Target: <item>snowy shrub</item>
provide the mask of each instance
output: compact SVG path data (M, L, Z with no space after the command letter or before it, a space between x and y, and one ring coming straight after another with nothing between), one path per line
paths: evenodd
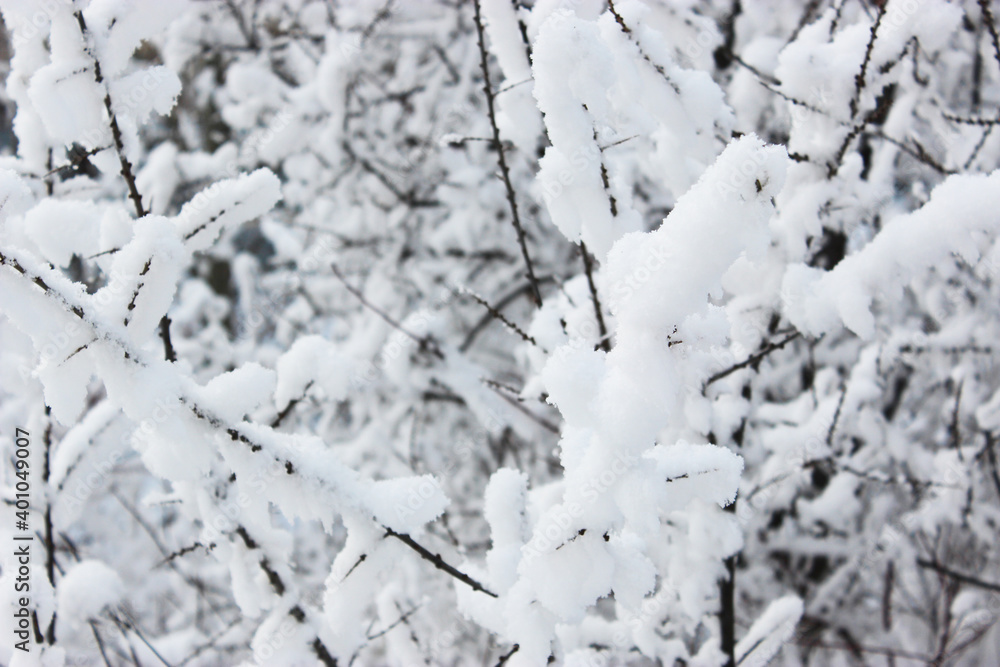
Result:
M1000 327L1000 171L1000 36L991 2L930 0L835 1L263 0L0 0L7 46L0 181L1 493L10 511L0 523L0 663L11 665L542 665L987 664L1000 653L1000 467L1000 372L993 364Z

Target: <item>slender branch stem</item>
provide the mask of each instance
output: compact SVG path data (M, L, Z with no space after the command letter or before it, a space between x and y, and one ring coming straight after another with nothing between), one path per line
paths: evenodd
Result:
M485 44L485 37L481 14L480 0L474 0L474 18L478 36L481 69L484 80L484 91L486 96L488 113L493 133L493 141L498 154L498 160L512 216L512 222L517 234L519 246L526 265L528 279L531 286L533 299L537 307L541 307L542 299L537 280L527 246L525 233L518 211L515 192L512 183L503 145L500 135L495 112L495 101L488 66L488 56Z
M895 649L882 647L852 646L829 644L818 642L809 642L799 641L794 643L799 647L817 648L827 650L834 650L855 652L856 651L878 655L882 655L897 658L904 658L919 661L930 664L933 664L933 659L919 654Z
M580 247L589 289L594 310L599 329L600 339L598 346L606 352L610 352L611 348L610 342L601 304L593 277L593 261L585 244L581 240Z
M516 653L517 653L520 647L519 644L514 644L509 652L501 656L496 665L496 667L501 667Z
M519 336L524 341L530 343L534 346L538 346L536 339L525 332L516 324L506 318L500 310L490 305L486 300L470 290L464 290L464 293L482 306L487 310L491 317L499 321Z
M107 667L111 667L111 664L108 658L103 640L101 637L97 628L97 624L93 621L89 621L90 626L104 663Z
M986 442L985 447L987 456L991 469L991 476L997 492L998 499L1000 499L1000 469L998 469L998 463L995 449L996 439L992 432L985 432Z
M855 88L850 103L851 118L857 115L859 99L862 91L865 87L866 83L865 79L871 56L879 27L885 13L885 5L888 3L881 3L874 23L871 29L864 57L860 71L855 78Z
M493 318L491 314L486 313L471 329L459 347L459 351L464 353L470 348L480 333L492 322ZM500 312L508 305L525 294L531 294L532 287L529 283L524 283L498 300L493 307ZM539 283L551 282L554 280L552 276L539 277Z
M44 544L46 552L46 575L53 590L55 590L55 546L52 513L52 496L47 493L44 516ZM43 437L43 485L48 489L51 470L52 430L51 408L46 404L45 413L47 421ZM55 644L56 638L55 632L56 620L56 614L54 611L46 632L46 643L51 646Z
M126 156L122 134L113 105L110 93L110 89L102 74L100 62L95 51L88 47L88 51L94 63L94 75L96 82L105 90L104 104L109 117L109 121L116 150L118 154L121 166L121 173L127 185L130 197L136 210L137 217L142 218L147 214L143 207L142 199L137 187L132 165ZM77 10L74 14L84 38L88 38L89 32L82 11Z
M397 532L387 527L384 535L394 537L416 552L425 560L433 564L437 569L441 570L475 590L495 598L499 597L474 579L450 565L438 554L433 554L414 540L408 535Z
M977 0L983 14L983 19L991 38L994 54L994 59L1000 67L1000 39L991 7L990 0Z
M288 403L278 414L270 424L270 428L277 428L288 416L299 402L303 399L308 391L313 386L314 381L310 380L304 388L302 398L293 398Z
M736 559L738 555L734 554L725 559L724 563L726 574L719 581L720 605L718 614L720 626L720 647L726 658L725 667L735 667L737 663L735 655L736 638L736 615L735 592ZM736 506L735 501L725 508L726 512L735 514Z
M349 292L353 295L365 306L377 314L388 324L413 340L420 346L421 350L426 350L438 358L444 360L444 355L432 338L429 336L420 337L406 329L397 321L390 316L385 312L367 300L365 296L356 288L349 283L340 271L336 264L332 264L331 267L334 274L342 283Z
M776 350L781 349L788 343L801 336L801 333L796 331L780 341L776 343L772 343L768 345L761 351L752 355L745 360L713 375L706 381L705 386L706 387L726 377L734 372L756 364L772 352Z
M177 358L175 350L172 343L170 331L171 320L168 316L164 315L159 324L160 337L163 341L164 347L164 355L166 360L170 362L176 362Z
M918 558L916 562L921 567L932 570L960 582L965 583L980 588L996 592L1000 592L1000 584L989 582L964 574L954 571L935 561Z

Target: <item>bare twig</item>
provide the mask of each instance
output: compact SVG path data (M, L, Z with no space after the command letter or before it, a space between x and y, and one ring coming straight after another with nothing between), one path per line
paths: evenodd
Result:
M1000 584L989 582L964 574L955 571L935 561L918 558L916 562L921 567L932 570L960 582L965 583L980 588L996 592L1000 592Z
M45 502L44 523L44 544L46 552L46 575L54 591L56 586L55 573L55 546L52 513L52 502L51 497L47 491L47 498ZM44 487L48 490L51 473L52 432L53 426L51 416L51 409L49 405L45 405L46 426L43 435L43 467L42 474ZM54 611L45 634L46 643L51 646L55 644L56 613Z
M631 29L628 27L623 18L618 12L614 5L613 0L608 0L609 10L614 17L616 21L619 25L624 33L629 34L631 33Z
M488 65L488 57L485 41L484 29L481 16L480 0L474 0L474 19L477 31L480 57L480 64L484 81L484 91L486 96L488 113L493 133L494 144L498 154L498 160L502 179L505 185L507 197L511 212L513 225L517 234L519 246L526 265L528 279L532 289L532 296L536 306L540 308L542 304L542 299L537 280L527 246L525 234L518 211L515 192L512 183L503 145L501 140L495 112L495 103Z
M176 362L177 358L175 350L172 343L170 332L170 326L172 322L168 316L164 315L159 324L160 337L162 338L164 346L164 351L165 359L170 362Z
M119 627L125 636L126 630L132 630L136 635L159 660L165 667L172 667L168 661L163 657L147 639L134 622L132 622L127 619L122 619L115 613L111 611L111 617Z
M141 218L146 214L142 204L142 200L137 188L132 166L126 155L121 131L110 95L110 89L102 74L100 62L96 54L88 44L87 51L94 63L94 76L97 84L105 90L104 104L109 117L109 121L116 150L118 154L121 166L121 173L127 185L130 197L136 210L137 217ZM82 11L77 10L74 14L85 40L90 36Z
M584 242L580 241L580 247L592 302L599 329L600 339L597 346L606 352L610 352L611 347L606 325L601 304L593 277L593 261ZM614 199L612 198L612 207L614 207ZM607 174L603 170L603 163L602 166L602 173Z
M433 554L414 540L409 535L398 533L390 528L386 528L385 536L390 536L397 539L420 555L425 560L433 564L437 569L441 570L475 590L495 598L499 597L474 579L450 565L438 554Z
M277 428L292 411L299 402L301 402L302 398L293 398L288 403L278 414L270 424L270 428ZM303 391L303 398L304 398L309 389L313 386L314 381L310 380L306 385Z
M949 446L955 449L958 455L959 461L964 462L964 456L961 449L961 436L960 413L961 403L964 381L959 383L956 394L955 403L953 408L951 420L948 431L949 435Z
M356 297L361 303L381 317L388 324L416 342L422 351L426 351L438 358L444 360L444 355L431 336L420 337L405 328L397 321L384 311L373 304L356 288L349 283L340 271L336 264L331 264L332 271L350 293Z
M843 388L837 405L827 434L826 443L828 447L832 447L833 439L839 420L846 395L846 388Z
M947 112L943 112L942 117L956 124L973 125L985 127L991 127L1000 123L1000 118L965 117L958 116Z
M106 652L103 640L98 631L96 622L92 621L88 621L90 626L104 663L108 667L112 667Z
M372 635L365 636L368 641L372 641L383 636L399 625L403 623L412 615L422 607L419 604L401 615L400 618L395 621L382 630Z
M514 644L509 652L501 656L496 665L496 667L501 667L520 649L519 644Z
M996 441L993 432L985 432L986 440L985 449L991 469L991 476L997 492L998 498L1000 498L1000 471L998 471L998 466L997 457L995 449Z
M873 48L877 36L877 32L885 13L885 7L887 3L880 3L878 7L878 12L870 32L869 38L860 71L855 78L855 88L849 106L852 118L854 118L857 114L860 95L866 84L865 79Z
M487 313L478 321L468 333L462 343L458 348L460 352L466 352L471 347L475 340L486 328L493 320L492 314ZM495 302L494 307L497 311L502 311L505 307L525 294L532 294L532 286L528 283L524 283L513 290ZM538 279L539 283L551 282L555 279L549 275Z
M997 29L989 0L977 0L983 14L983 19L987 29L990 34L994 52L994 58L1000 67L1000 36Z
M524 341L536 346L538 345L535 339L521 329L518 325L507 319L499 309L493 307L483 298L471 290L466 289L462 292L470 297L486 309L490 316L499 321L519 336Z
M746 367L755 365L772 352L776 350L783 349L786 344L801 336L800 332L797 331L790 334L780 341L776 343L771 343L766 346L759 352L752 355L745 360L734 365L711 376L705 383L706 388L715 382L724 378L733 373Z
M820 642L814 642L796 641L796 645L803 647L816 648L827 650L849 651L853 653L861 652L898 658L904 658L918 661L930 664L934 663L933 659L923 655L903 650L883 647L874 647L857 645L853 646L846 645L828 644Z
M882 622L883 630L887 632L891 629L892 623L892 596L895 583L895 572L894 561L890 560L887 566L883 587L882 606Z

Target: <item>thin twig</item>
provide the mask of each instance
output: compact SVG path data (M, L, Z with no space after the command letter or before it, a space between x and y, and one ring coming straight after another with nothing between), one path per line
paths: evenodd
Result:
M945 119L957 124L974 125L984 127L991 127L1000 123L1000 118L966 117L958 116L947 112L943 112L942 115Z
M828 447L832 448L833 439L839 420L846 395L846 387L841 390L841 394L827 434L826 443Z
M501 656L496 665L496 667L501 667L520 649L519 644L514 644L509 652Z
M170 332L170 326L172 322L168 316L164 315L159 323L160 337L163 339L165 359L169 362L176 362L177 358L175 350L172 343Z
M954 571L935 561L919 558L915 561L921 567L932 570L960 582L965 583L980 588L996 592L1000 592L1000 584L989 582L964 574Z
M612 14L624 33L629 34L632 32L625 22L623 18L618 12L614 5L613 0L608 0L609 10L611 14Z
M460 352L466 352L472 345L480 333L492 322L493 318L488 312L476 323L466 336L462 343L458 348ZM529 283L524 283L516 288L496 302L494 308L498 310L502 310L508 305L525 294L531 294L532 287ZM539 283L551 282L555 279L551 276L539 277Z
M894 561L890 560L887 566L884 582L882 601L882 620L883 630L887 632L891 630L892 622L892 597L895 581L895 572Z
M428 550L412 539L409 535L398 533L387 526L385 536L390 536L397 539L420 555L425 560L431 563L438 569L443 571L477 591L482 592L497 599L498 596L474 579L450 565L438 554L433 554Z
M788 343L802 335L797 331L792 333L785 338L778 342L769 344L761 351L752 355L745 360L713 375L706 381L705 386L706 388L715 382L722 379L735 372L742 369L756 364L772 352L783 348Z
M959 461L964 462L964 456L961 449L961 437L960 410L964 381L959 383L956 394L955 404L952 413L951 422L949 426L949 446L954 448L958 455Z
M289 402L278 414L270 424L270 428L277 428L292 411L295 407L305 396L308 391L314 384L314 380L310 380L304 388L302 398L292 398Z
M56 586L55 571L55 545L52 515L52 496L47 493L47 498L45 502L44 523L44 544L46 552L46 573L50 585L54 591ZM48 490L51 472L52 432L53 426L50 406L46 404L44 410L46 418L46 426L43 433L43 485ZM56 642L55 629L57 616L54 611L46 632L46 643L51 646Z
M97 628L97 624L93 621L88 621L96 641L104 663L108 667L112 667L107 655L103 641Z
M932 659L922 655L898 649L894 649L882 647L854 646L827 644L820 642L809 642L797 641L795 644L802 647L832 650L849 651L853 653L859 652L915 660L930 664L934 663Z
M510 404L516 409L524 414L547 430L558 435L560 431L558 426L529 410L522 402L519 396L516 398L508 395L502 391L497 385L487 381L486 384L504 400Z
M955 171L947 168L931 156L922 145L914 140L915 148L911 147L905 143L886 134L880 130L876 132L872 132L872 135L882 139L892 144L912 157L943 175L953 175Z
M125 181L138 218L144 217L148 213L144 209L141 195L138 190L135 176L132 165L126 154L122 134L114 108L110 92L110 87L103 77L100 61L95 51L88 45L86 48L94 63L94 76L96 83L105 90L104 105L107 113L116 151L118 155L121 168L120 172ZM164 340L165 352L168 361L176 361L169 335L169 320L165 314L160 323L160 330ZM85 41L89 34L87 26L81 10L74 13Z
M580 241L580 247L592 302L599 329L600 339L598 346L606 352L610 352L611 347L606 325L601 304L593 277L593 261L584 242ZM614 206L614 199L612 198L612 206Z
M371 302L356 288L349 283L340 271L336 264L331 264L333 273L342 283L349 292L353 295L365 306L377 314L388 324L413 340L418 344L421 350L425 350L442 360L446 358L431 336L420 337L405 328L401 324Z
M395 621L382 630L365 638L369 641L373 641L383 636L396 627L404 622L413 614L420 609L422 605L418 605L401 615L400 618Z
M119 625L124 635L126 630L132 630L136 635L163 664L167 667L172 667L170 663L161 655L145 637L134 622L130 622L128 619L122 620L113 611L110 617Z
M991 476L997 492L998 498L1000 500L1000 471L998 471L998 464L995 449L995 438L992 432L986 432L986 445L985 443L986 452L991 468Z
M995 22L989 0L977 0L983 14L984 23L986 24L987 29L990 34L994 52L994 58L1000 67L1000 39Z
M121 130L114 110L109 88L102 74L100 62L95 52L88 45L87 50L94 63L94 76L97 84L105 90L104 104L108 114L114 142L121 166L121 173L125 180L129 190L129 196L133 203L138 217L143 217L146 213L143 208L141 196L138 191L132 166L126 155ZM83 36L87 39L89 32L81 10L74 13Z
M881 22L885 14L885 7L887 3L879 3L878 12L871 30L860 72L855 76L855 89L851 99L849 107L853 119L857 114L857 108L861 93L866 84L865 78L868 66L870 62L874 44L877 37L877 32Z
M984 146L987 140L991 135L995 125L988 125L985 129L976 145L974 147L966 161L963 163L962 170L965 171L969 170Z
M477 31L480 56L480 64L484 80L484 91L486 96L488 115L492 127L494 143L498 154L498 160L512 216L512 222L516 231L521 252L525 262L533 299L539 309L542 304L542 299L537 280L527 246L525 233L518 212L515 193L512 183L503 145L501 139L495 112L495 103L488 65L488 56L485 44L484 30L481 15L480 0L474 0L474 19Z
M466 289L462 292L484 307L493 318L499 321L519 336L524 341L530 343L534 346L538 346L536 339L525 332L516 324L506 318L499 309L493 307L483 298L469 289Z

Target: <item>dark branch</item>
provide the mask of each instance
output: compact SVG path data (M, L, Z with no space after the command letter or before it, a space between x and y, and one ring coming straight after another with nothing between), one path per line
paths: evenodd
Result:
M289 402L279 413L270 424L270 428L277 428L287 417L295 407L303 399L299 398L292 398ZM303 391L303 398L306 392L311 388L315 381L310 380L305 387Z
M332 264L331 266L334 274L342 283L349 292L353 295L365 306L377 314L391 326L404 334L413 340L419 345L420 349L428 352L440 359L444 360L444 355L438 347L432 337L428 336L420 337L406 329L397 321L382 310L367 300L359 290L348 283L336 264Z
M502 667L519 649L519 644L514 644L509 652L501 656L496 665L496 667Z
M542 299L537 280L527 246L525 234L517 208L516 197L506 159L504 147L501 140L495 112L495 101L488 66L488 56L485 44L485 38L481 15L481 9L479 0L474 0L474 18L477 31L480 56L480 65L484 80L484 90L487 102L487 108L493 134L493 142L497 150L502 179L505 185L507 197L511 212L513 225L517 234L518 241L526 266L528 279L531 286L533 299L537 307L541 307Z
M705 383L706 388L715 382L724 378L733 373L746 367L755 365L772 352L776 350L781 349L788 343L801 336L800 332L796 331L780 341L776 343L772 343L768 345L762 350L743 361L713 375Z
M516 324L506 318L499 309L493 307L484 299L470 290L466 290L463 292L485 308L491 317L499 321L519 336L524 341L536 346L538 345L534 338L526 333Z
M873 48L877 36L877 32L885 13L885 7L886 3L879 4L878 13L870 32L865 54L860 71L855 78L855 89L850 104L851 117L854 118L857 114L860 95L866 84L865 78L870 61Z
M983 19L991 38L994 52L994 58L1000 67L1000 36L997 29L989 0L977 0L983 14Z
M1000 584L989 582L964 574L954 571L935 561L918 558L916 562L921 567L932 570L957 581L990 591L1000 592Z
M163 341L164 347L164 353L166 361L171 362L176 362L177 358L176 353L171 340L170 331L171 320L168 316L164 315L159 323L160 335Z
M137 188L132 166L125 153L123 138L113 106L110 94L110 90L103 76L100 63L95 52L88 45L87 49L94 63L94 74L96 82L105 90L104 103L109 119L115 146L121 165L121 173L125 180L129 191L129 196L133 203L138 217L144 217L146 213L143 208L141 196ZM82 11L77 10L74 14L85 40L89 34Z
M610 352L611 347L606 325L601 304L593 277L593 261L589 253L585 244L581 240L580 247L589 289L594 310L599 329L600 339L598 346L606 352Z
M397 539L419 554L425 560L433 564L436 568L445 572L451 576L469 586L474 590L484 593L492 597L497 598L496 594L487 589L477 581L445 562L439 554L433 554L428 550L413 540L409 535L398 533L390 528L386 528L385 536L391 536Z

